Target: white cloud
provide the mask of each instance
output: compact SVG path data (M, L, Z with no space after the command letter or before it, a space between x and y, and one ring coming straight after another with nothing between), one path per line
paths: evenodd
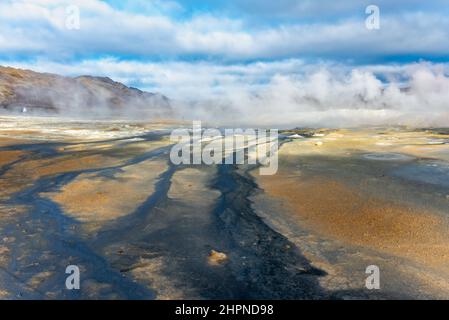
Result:
M238 61L244 59L266 59L304 57L346 58L356 60L379 58L391 55L408 55L406 54L444 56L449 54L449 21L443 13L407 13L381 16L381 30L372 31L365 29L363 13L359 18L350 18L336 22L306 23L300 22L267 26L262 25L249 28L243 20L205 14L195 15L191 18L183 20L175 19L160 10L151 11L147 10L139 13L116 9L103 2L96 0L19 0L13 1L7 0L0 3L0 53L7 56L22 54L60 59L65 59L103 55L153 57L173 57L196 56L207 58L211 56L220 59ZM72 4L79 5L81 12L81 30L66 30L65 25L66 14L65 7Z

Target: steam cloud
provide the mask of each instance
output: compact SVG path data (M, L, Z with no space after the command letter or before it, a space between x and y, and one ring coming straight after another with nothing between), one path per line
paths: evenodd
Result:
M151 92L159 92L170 98L171 114L161 116L187 120L200 120L210 125L284 128L299 126L324 127L341 127L371 125L405 125L419 127L449 127L449 65L426 63L394 65L372 65L353 68L343 65L321 64L307 64L300 60L289 60L269 62L259 62L243 65L239 64L223 65L210 63L180 62L147 63L107 59L87 61L69 66L52 63L35 65L15 64L19 67L74 76L81 74L92 74L111 77L115 80ZM105 98L85 112L85 94L57 90L57 95L52 94L51 101L62 101L68 114L80 114L86 117L97 116L111 116L110 99L101 87L92 88L94 94ZM129 117L141 119L154 117L158 108L157 103L144 116L145 105L136 105L129 100L127 105L111 115L123 118Z
M409 68L386 83L381 81L372 71L355 69L349 72L332 72L325 68L303 76L274 75L267 84L250 88L234 86L221 87L221 94L207 101L193 102L188 105L181 103L176 108L184 118L197 118L213 124L275 126L285 127L300 126L321 126L336 127L374 125L405 125L419 127L435 126L440 127L449 127L449 79L442 70L422 63Z

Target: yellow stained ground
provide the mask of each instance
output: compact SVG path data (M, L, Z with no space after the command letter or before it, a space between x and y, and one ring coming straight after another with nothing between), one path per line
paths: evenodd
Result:
M428 141L448 139L448 136L421 132L391 132L344 130L338 130L324 136L310 139L297 139L282 146L279 153L281 161L278 173L271 176L257 176L257 181L267 195L280 200L283 205L301 225L321 235L353 245L365 247L414 261L449 273L449 221L429 207L421 208L412 204L400 203L374 196L353 187L341 180L337 180L320 174L303 174L300 166L293 166L301 156L313 155L349 157L358 152L401 152L413 156L448 160L449 145L427 145ZM315 141L322 141L322 145L317 145Z
M448 223L439 216L424 209L412 208L399 205L373 197L368 197L339 182L321 177L317 178L299 179L292 178L288 175L279 174L275 176L263 176L259 180L264 191L269 195L284 200L285 207L293 212L304 226L328 237L335 238L341 241L374 249L387 253L411 259L424 264L430 264L438 268L448 269L449 255L449 234Z
M415 131L379 130L346 130L345 129L332 131L322 137L315 137L308 139L295 139L293 142L285 144L282 148L282 156L297 155L318 155L351 156L355 151L374 152L394 152L407 154L417 157L429 157L449 161L449 144L444 144L440 142L449 141L449 135Z
M88 224L95 229L101 227L102 223L106 222L131 213L149 197L154 192L157 179L168 167L166 161L162 160L149 160L142 163L125 167L112 178L100 176L93 174L82 174L73 181L65 186L57 193L45 194L57 203L61 205L65 213L79 220Z

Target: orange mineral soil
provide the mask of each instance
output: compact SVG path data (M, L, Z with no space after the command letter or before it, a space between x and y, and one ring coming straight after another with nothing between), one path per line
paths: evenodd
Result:
M310 177L292 176L285 172L280 172L272 176L260 176L258 180L261 187L267 195L280 199L285 207L301 225L324 236L329 237L353 245L365 247L412 260L429 266L448 271L449 253L449 235L448 222L441 216L436 213L414 207L409 207L371 196L350 187L339 181L321 177Z
M22 154L23 156L24 152L22 151L17 151L13 150L11 151L0 151L0 167L1 167L15 161L19 159Z

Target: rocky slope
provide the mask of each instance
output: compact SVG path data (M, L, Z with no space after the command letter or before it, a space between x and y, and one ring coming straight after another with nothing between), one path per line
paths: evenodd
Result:
M160 94L145 92L135 88L129 87L105 77L82 76L74 78L45 73L39 73L31 71L0 66L0 112L18 113L23 112L34 114L56 114L74 116L97 117L124 116L134 118L139 118L143 116L156 117L170 117L172 113L169 99Z

